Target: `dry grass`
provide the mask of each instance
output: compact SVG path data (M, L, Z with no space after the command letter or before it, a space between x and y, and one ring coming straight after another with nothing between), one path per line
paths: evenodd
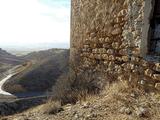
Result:
M86 81L86 77L82 75L75 80L71 80L67 78L67 74L61 76L56 84L53 88L53 93L56 93L52 100L54 101L55 100L60 101L62 105L64 105L68 103L74 104L78 101L80 101L80 103L87 102L88 102L92 104L97 101L101 102L97 105L108 106L110 111L106 111L110 120L129 119L130 115L131 114L134 119L135 120L147 119L154 120L158 120L160 117L159 113L160 109L160 103L159 105L160 98L160 94L152 91L147 93L146 92L145 90L135 85L130 85L134 83L132 83L127 81L115 81L111 83L106 84L103 90L101 89L103 88L99 88L97 93L98 84L96 84L96 79L94 82L94 79L88 75L88 79ZM137 112L141 107L147 109L147 113L143 114L139 116ZM119 112L121 108L123 108L124 107L130 110L129 115L125 113L123 113L123 114ZM134 77L133 81L135 81L136 77Z
M123 81L119 81L114 83L109 86L106 86L106 88L102 93L105 97L103 98L104 102L105 103L109 105L111 113L110 115L110 119L112 120L112 118L118 120L119 117L120 120L123 119L127 119L129 115L125 114L117 114L122 107L124 107L128 108L131 112L132 117L136 120L141 120L145 119L152 120L159 120L160 118L160 113L159 115L160 109L160 93L158 92L147 93L140 89L136 88L132 88L128 83L128 82ZM146 113L141 115L136 115L138 114L137 112L141 107L146 109L147 111ZM114 112L115 111L117 112Z
M68 103L75 104L77 101L82 100L87 100L85 99L89 96L92 96L98 93L99 91L99 87L98 89L96 82L91 78L89 76L87 80L86 77L82 75L78 78L77 78L74 80L69 78L67 73L66 73L62 75L57 81L55 85L54 85L52 90L53 96L52 100L61 101L62 105L64 105Z
M32 108L26 111L29 113L33 113L48 114L55 114L61 111L63 111L63 109L61 105L60 101L47 101L46 103L41 105L34 108Z
M49 101L49 102L44 105L43 105L42 109L44 112L44 114L55 114L61 111L63 111L63 109L60 102L58 101Z
M69 91L67 94L66 90L70 90L71 86L66 87L65 82L60 82L59 80L59 83L64 83L64 84L60 84L62 85L53 89L57 90L61 90L56 92L61 93L54 99L49 100L46 104L38 106L38 107L28 111L30 112L24 115L28 116L31 114L35 114L35 118L37 118L41 119L46 117L55 120L56 119L72 119L74 111L78 111L75 113L82 115L86 117L88 116L92 117L89 119L104 120L107 118L109 120L159 120L160 118L160 113L159 115L160 107L160 94L158 93L146 93L143 91L137 88L132 88L128 82L121 81L112 83L107 85L103 91L96 95L90 94L88 94L88 91ZM75 100L76 98L77 104L71 105L73 104L68 104L63 106L63 102L68 100L68 101L72 103L74 98ZM141 107L146 109L147 111L146 113L139 115L137 113ZM121 112L122 107L129 110L129 112L124 111ZM48 116L48 114L57 114L52 116ZM62 89L65 85L65 90ZM62 76L61 79L66 77ZM66 81L68 80L64 79L62 80ZM23 117L23 114L19 116ZM72 113L70 108L72 108ZM58 99L56 98L59 97ZM59 112L62 111L64 112ZM88 112L91 111L93 112Z

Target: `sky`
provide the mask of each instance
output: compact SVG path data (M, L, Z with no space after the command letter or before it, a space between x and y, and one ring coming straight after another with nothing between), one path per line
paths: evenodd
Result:
M17 45L21 46L35 44L43 44L48 43L61 44L65 44L69 45L70 35L70 0L0 0L0 47L3 46L12 46Z

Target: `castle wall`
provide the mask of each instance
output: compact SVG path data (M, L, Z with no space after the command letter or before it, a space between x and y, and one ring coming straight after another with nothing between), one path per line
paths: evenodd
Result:
M160 60L153 57L149 57L144 55L147 48L146 43L147 39L146 35L148 22L146 25L145 12L145 0L72 0L72 5L71 28L71 62L73 69L77 71L77 74L85 73L87 71L91 71L88 73L92 73L94 79L101 81L126 80L130 82L131 84L149 88L149 87L153 88L160 89Z

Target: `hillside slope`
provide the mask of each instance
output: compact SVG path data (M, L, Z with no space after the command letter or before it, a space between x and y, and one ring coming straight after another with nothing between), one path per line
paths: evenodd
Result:
M21 63L21 59L18 57L7 52L8 51L2 50L0 47L0 62L10 64L17 64Z
M20 64L24 61L22 59L16 56L11 54L4 50L0 48L0 73L1 73L9 69L13 66L19 64Z
M9 116L2 119L11 120L24 120L28 119L33 120L82 120L159 120L160 118L160 113L159 115L160 108L160 104L159 102L160 98L160 94L158 93L152 94L154 93L145 93L135 88L130 88L126 83L118 82L106 87L107 88L98 95L94 96L86 96L88 97L84 100L80 100L75 104L68 104L63 106L62 107L60 102L55 101L44 104L34 108L32 108L22 113L13 115L14 116Z
M14 77L4 85L4 89L9 92L11 93L24 92L36 92L45 91L52 87L54 84L57 78L63 73L68 71L69 52L69 50L63 49L50 49L50 50L35 52L29 54L20 58L24 59L22 60L29 61L31 64L31 66L20 74Z

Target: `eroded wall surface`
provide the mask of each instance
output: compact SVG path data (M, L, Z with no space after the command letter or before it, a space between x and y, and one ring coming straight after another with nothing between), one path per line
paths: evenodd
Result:
M141 57L141 47L143 43L142 34L142 30L144 23L144 14L145 0L72 0L72 5L71 28L71 63L74 70L78 74L87 72L91 74L93 78L102 82L106 81L121 80L125 80L129 81L133 85L137 85L148 88L150 87L153 88L160 89L160 61L158 60L152 61L148 59Z

